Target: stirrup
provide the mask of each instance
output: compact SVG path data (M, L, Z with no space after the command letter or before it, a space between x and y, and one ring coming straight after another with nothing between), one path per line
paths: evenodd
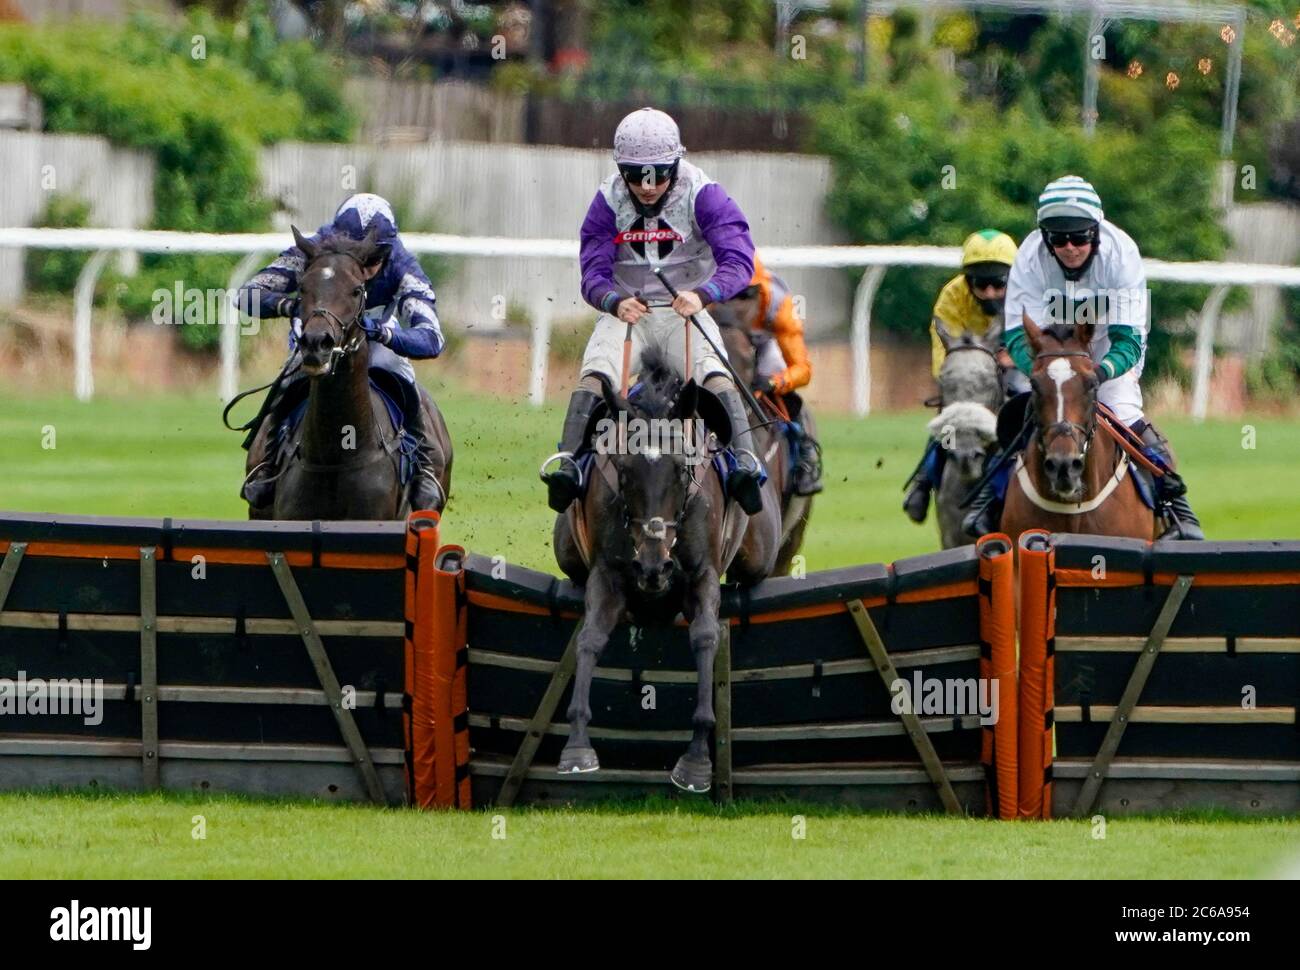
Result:
M544 460L539 469L539 478L544 482L548 480L547 466L558 460L562 464L566 461L572 464L577 475L579 491L584 487L584 477L580 463L576 459L573 453L560 450Z

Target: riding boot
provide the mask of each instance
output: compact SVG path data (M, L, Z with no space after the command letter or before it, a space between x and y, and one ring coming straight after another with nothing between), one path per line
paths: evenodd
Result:
M793 489L795 494L801 496L810 496L823 492L821 448L819 442L805 431L800 431L797 445L799 457L794 470Z
M935 439L931 438L927 443L925 454L912 480L902 508L911 520L918 524L923 523L927 516L931 491L936 487L945 454Z
M728 492L748 515L753 515L760 511L762 506L761 486L766 476L761 461L757 455L744 405L739 392L733 386L717 392L718 399L726 409L733 431L729 447L736 459L736 467L730 471L727 484Z
M1187 488L1183 479L1173 470L1174 464L1168 441L1150 422L1146 422L1140 433L1148 454L1166 469L1165 474L1156 478L1155 483L1158 503L1163 509L1169 524L1159 539L1205 540L1203 530L1186 496Z
M602 401L601 395L579 387L572 393L564 423L559 451L545 463L560 459L555 468L547 473L544 464L541 477L548 487L548 506L557 513L563 513L581 494L582 476L574 455L587 444L586 437L591 418L596 408Z
M406 431L414 438L416 445L414 459L416 466L409 487L410 504L412 511L424 511L429 510L441 512L447 498L434 470L437 456L431 430L427 425L425 410L422 404L416 406L412 414L406 415Z
M996 531L1000 524L1004 501L998 497L996 480L990 477L982 486L973 501L970 509L962 520L962 528L965 534L973 538L978 538Z

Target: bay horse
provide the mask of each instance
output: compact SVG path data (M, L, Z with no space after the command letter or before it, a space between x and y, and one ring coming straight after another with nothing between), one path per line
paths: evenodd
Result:
M813 438L817 437L816 421L810 407L800 398L794 398L798 403L797 414L790 414L784 404L762 391L756 391L755 396L765 410L764 422L754 427L755 442L780 500L780 546L772 575L786 575L801 547L811 514L813 496L794 494L790 441L780 423L791 417L796 418ZM752 323L746 317L747 310L756 316L758 307L757 300L737 301L711 305L710 313L718 327L727 356L740 379L753 386L757 369L757 352L753 337Z
M1098 434L1099 422L1097 396L1101 381L1089 350L1094 332L1092 324L1040 328L1026 315L1022 323L1035 358L1030 382L1037 427L1009 480L1000 528L1014 539L1028 529L1044 529L1051 532L1155 539L1157 526L1156 514L1143 501L1129 478L1134 472L1130 458L1108 433Z
M250 511L250 517L280 520L388 520L405 518L409 511L408 490L401 480L399 446L380 393L370 385L371 348L363 323L368 275L388 257L388 245L377 243L374 229L360 242L338 234L313 242L293 227L294 241L307 260L299 282L300 314L303 325L298 345L301 373L309 379L306 408L283 463L273 502L267 509ZM450 494L452 449L445 421L425 388L419 387L419 406L427 408L425 425L433 430L437 464L433 470L445 496ZM248 457L249 472L265 452L265 438L274 432L268 419Z
M680 428L684 434L699 435L692 447L627 447L637 437L620 434L617 448L595 447L584 497L557 517L553 542L560 567L576 582L585 584L585 607L576 645L577 657L568 716L571 729L557 768L562 773L598 771L599 761L587 731L591 719L590 692L595 666L615 627L624 620L672 622L680 611L686 620L697 673L697 692L691 742L670 773L671 782L685 791L706 792L712 785L712 765L707 741L714 726L713 667L719 639L720 580L751 586L771 574L777 550L779 522L778 499L771 478L764 484L762 510L750 517L726 496L706 443L714 438L699 431L701 411L713 429L728 427L724 407L693 381L683 383L654 352L643 355L640 387L625 399L604 383L605 416L613 425L625 420L626 426Z

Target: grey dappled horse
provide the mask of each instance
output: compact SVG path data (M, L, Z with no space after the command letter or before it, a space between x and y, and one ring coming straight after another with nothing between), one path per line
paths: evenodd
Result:
M980 338L967 334L955 339L936 320L935 327L946 354L939 376L941 411L927 426L930 433L946 454L940 483L935 495L935 508L943 549L975 542L961 529L965 510L958 506L982 477L987 457L996 440L996 414L1003 401L1003 387L997 355L1002 339L1002 327L993 327Z

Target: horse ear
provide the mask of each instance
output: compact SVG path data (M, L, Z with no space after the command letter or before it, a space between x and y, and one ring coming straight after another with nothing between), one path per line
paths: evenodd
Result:
M381 243L374 246L374 247L363 262L363 264L367 270L377 270L384 265L391 253L391 244L387 243Z
M1041 352L1042 344L1043 332L1034 322L1027 313L1022 313L1022 321L1026 336L1031 348L1035 355Z
M292 233L295 241L295 245L302 251L309 261L315 258L318 253L318 248L316 244L304 237L302 235L296 226L291 226Z
M360 244L360 258L363 266L368 270L377 270L388 259L392 248L391 243L379 242L379 228L378 224L372 224Z
M627 410L627 402L618 395L614 390L610 381L602 375L600 380L602 395L610 415L615 415L622 411Z
M933 319L934 330L946 353L951 351L952 347L955 342L955 338L951 335L942 321L939 317L935 316Z
M1095 331L1095 324L1089 323L1075 324L1075 337L1086 351L1091 345Z
M679 418L688 418L693 416L696 412L699 395L697 382L692 378L682 387L677 399L675 409L675 416Z
M992 320L981 338L983 346L987 349L996 353L1002 347L1005 324L1005 317L999 314Z

